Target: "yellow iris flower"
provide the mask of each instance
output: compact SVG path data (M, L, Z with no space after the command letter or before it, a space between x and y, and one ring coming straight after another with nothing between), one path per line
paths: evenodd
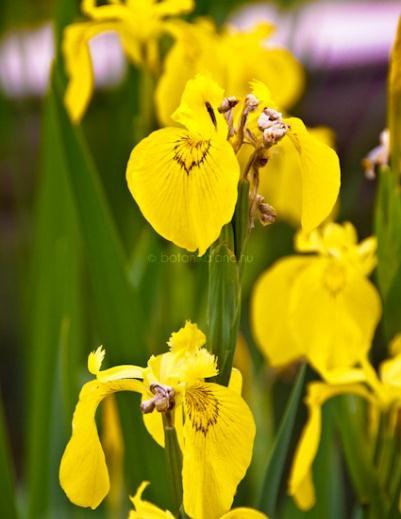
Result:
M156 92L156 102L160 122L164 125L170 125L172 121L171 116L178 106L187 81L199 73L209 75L231 95L242 97L248 93L250 80L257 79L265 83L270 89L279 106L284 109L289 108L299 97L304 87L304 75L302 67L288 50L266 46L266 40L274 31L274 27L266 23L260 23L248 31L240 31L228 25L218 32L212 21L207 19L201 19L191 24L179 20L171 29L175 37L175 43L165 59L164 72L159 81Z
M361 360L369 349L373 334L381 314L381 303L376 289L367 277L375 266L376 238L370 237L358 244L355 228L349 223L342 224L328 223L320 230L316 230L308 235L301 232L296 235L296 248L299 252L315 254L289 256L280 260L260 277L255 287L252 300L252 324L255 337L262 351L273 366L280 366L305 357L316 369L325 374L350 366Z
M294 183L298 182L295 176L300 175L302 203L302 225L305 230L310 231L322 222L331 211L338 195L340 180L338 157L334 151L310 135L299 118L283 119L280 113L270 109L272 103L269 89L260 82L253 82L253 93L246 96L242 102L233 96L223 98L223 90L210 76L198 75L186 84L179 107L171 118L185 128L168 127L154 132L138 144L132 152L126 174L129 188L145 217L159 234L179 246L191 251L198 249L199 256L217 239L223 226L232 219L237 199L237 188L241 162L244 178L252 173L251 212L255 211L259 200L258 208L267 209L257 196L259 162L265 163L280 145L281 140L287 140L297 158L299 171L294 171ZM252 150L245 152L246 162L242 158L244 148Z
M151 357L146 368L129 365L100 370L105 351L101 348L90 354L88 360L88 370L97 377L83 386L73 417L72 434L62 458L60 468L60 483L69 499L79 506L96 508L108 493L110 487L109 476L104 454L97 431L95 419L96 409L104 398L118 391L133 391L141 394L145 427L160 445L165 445L161 413L168 411L172 413L183 457L183 506L188 515L197 519L210 519L217 518L230 509L237 485L244 476L251 459L255 430L254 421L250 410L240 395L241 381L240 373L234 369L229 388L203 380L217 375L216 358L204 348L206 338L195 324L188 322L182 329L172 335L168 343L169 351L161 355Z
M164 511L151 503L142 499L142 494L150 482L142 482L134 496L130 498L135 510L130 511L128 519L174 519L174 515L168 511ZM220 516L219 519L267 519L266 515L256 510L248 508L236 508Z
M345 369L340 371L327 382L313 382L309 384L305 402L308 408L308 420L303 431L294 457L289 482L289 491L300 508L306 510L311 508L315 502L315 495L312 474L312 465L318 450L321 432L321 414L323 404L329 399L339 395L355 395L364 399L369 403L373 412L390 414L389 426L392 430L388 432L393 436L401 407L401 336L397 336L390 346L390 352L393 356L381 363L378 375L366 359L362 359L359 367L349 370ZM374 442L375 435L371 438Z
M90 40L101 33L114 32L119 36L122 47L129 60L134 64L153 68L158 60L157 40L163 31L167 29L166 18L189 12L193 9L194 0L108 0L107 4L98 6L96 0L82 0L82 11L90 20L69 25L65 30L63 42L63 50L69 81L65 95L65 103L72 121L78 123L84 114L94 89L94 77L89 45Z
M206 76L198 76L187 83L179 107L173 115L174 120L185 128L171 127L155 131L137 145L132 152L127 169L127 179L129 188L145 217L159 234L179 246L191 251L198 249L200 256L217 239L223 226L231 220L237 199L237 186L240 172L238 162L231 144L226 140L227 132L227 123L218 108L223 100L223 91L216 83Z

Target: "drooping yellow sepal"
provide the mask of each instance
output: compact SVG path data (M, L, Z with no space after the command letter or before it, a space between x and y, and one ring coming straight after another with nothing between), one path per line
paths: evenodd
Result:
M127 391L142 392L142 383L136 380L119 380L103 383L96 379L85 384L80 393L79 399L74 413L72 425L72 436L65 449L61 462L59 474L60 483L67 496L74 504L84 507L96 508L108 493L110 487L109 476L104 453L100 442L95 420L96 409L102 400L109 395L119 391Z
M340 168L338 156L334 150L308 131L302 121L296 118L290 118L285 121L291 126L288 136L296 152L298 167L301 179L301 219L302 227L306 232L310 232L325 220L329 215L333 208L338 196L340 185Z
M255 425L251 412L242 398L234 391L216 384L206 383L198 383L188 388L185 394L184 402L185 424L184 422L183 466L184 509L188 515L201 519L217 519L225 512L230 509L238 483L244 476L251 460L255 430Z

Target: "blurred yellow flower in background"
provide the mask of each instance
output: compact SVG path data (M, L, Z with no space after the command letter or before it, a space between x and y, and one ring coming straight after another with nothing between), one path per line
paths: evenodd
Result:
M135 510L130 511L128 519L174 519L174 516L168 511L164 511L151 503L142 499L142 494L150 482L142 482L134 496L130 498ZM266 515L256 510L248 508L236 508L222 515L217 519L267 519Z
M238 483L243 478L251 460L255 430L255 424L250 410L238 391L240 384L240 373L233 369L232 383L229 388L203 380L217 375L216 358L204 348L206 338L194 323L187 322L183 328L171 336L169 343L169 352L150 358L146 368L127 365L101 370L104 353L102 347L89 355L88 368L97 378L83 385L73 419L72 436L65 450L60 467L60 483L70 500L79 506L96 508L108 493L110 488L109 475L102 446L96 428L95 415L97 407L105 397L119 391L132 391L141 393L145 427L159 444L164 445L162 413L171 412L183 456L183 506L189 516L201 519L216 519L230 509Z
M384 413L388 413L385 434L390 438L394 437L395 431L401 408L401 336L397 336L389 346L391 357L381 363L378 375L366 358L362 358L357 368L339 370L336 377L326 382L313 382L309 384L305 402L308 408L308 419L301 436L293 461L289 482L289 492L293 497L300 508L306 510L311 508L315 502L315 495L312 474L312 465L317 453L321 434L322 420L322 407L328 399L341 395L355 395L366 400L370 406L370 416L374 417ZM376 440L376 436L381 431L368 426L366 430L371 437L372 449Z
M107 4L98 6L96 0L83 0L81 5L82 11L90 20L72 24L67 27L64 34L63 47L66 68L69 80L65 96L65 104L73 122L78 123L84 114L89 103L94 89L94 77L89 45L90 40L101 33L114 32L119 36L122 47L129 60L136 65L153 69L158 63L159 58L158 45L158 37L167 29L166 18L190 12L194 5L193 0L108 0Z
M358 244L355 228L349 223L342 224L328 223L320 230L316 230L308 235L299 231L296 237L296 250L303 253L315 253L287 257L280 260L264 273L259 279L254 290L252 301L252 322L254 335L262 351L273 366L281 366L304 357L318 370L324 374L353 365L364 358L370 346L374 331L381 315L381 304L377 290L367 277L375 266L376 238L370 237Z
M130 157L126 172L129 189L145 217L159 234L179 246L191 251L198 250L200 256L217 239L223 226L231 220L237 199L237 185L240 173L238 161L231 145L227 140L227 122L218 109L223 100L223 91L213 80L206 76L199 75L194 79L188 81L183 94L180 105L173 115L174 122L181 124L185 128L173 127L165 128L152 133L135 147Z
M178 106L187 81L199 73L209 75L224 88L229 95L244 97L249 91L249 81L256 79L262 81L269 87L280 109L286 109L293 105L302 93L304 84L304 75L302 67L292 54L284 48L276 48L266 45L266 40L274 31L274 26L262 22L246 32L227 25L219 32L211 19L199 19L191 25L180 20L171 25L171 31L175 37L175 43L165 59L164 72L159 81L156 92L156 100L159 119L163 125L170 125L172 121L171 116Z

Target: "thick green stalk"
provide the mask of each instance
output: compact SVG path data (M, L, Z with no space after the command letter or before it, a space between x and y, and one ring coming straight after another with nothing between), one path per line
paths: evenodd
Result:
M183 498L182 475L182 454L179 446L175 427L174 426L173 415L171 412L163 413L163 421L165 441L165 448L167 460L168 471L172 489L172 497L175 515L178 516L180 510L182 505Z
M219 374L216 378L216 382L225 385L229 383L239 327L241 308L241 272L242 260L249 229L249 184L247 180L241 180L239 184L239 196L233 220L230 224L224 227L219 240L210 250L209 263L208 321L209 325L208 342L209 348L218 359Z

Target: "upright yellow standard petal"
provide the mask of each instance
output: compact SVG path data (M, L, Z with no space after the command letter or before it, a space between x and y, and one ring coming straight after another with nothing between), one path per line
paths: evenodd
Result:
M245 401L234 391L220 385L208 383L197 383L187 389L184 399L184 412L185 416L183 458L183 475L184 509L188 515L197 519L217 519L230 508L238 485L245 474L251 460L255 430L253 417Z
M300 119L292 118L287 120L291 128L288 137L295 148L301 173L302 189L302 215L301 220L303 229L307 232L311 231L324 221L332 210L337 199L340 186L340 169L338 156L334 150L309 133Z
M173 332L167 344L169 347L171 352L176 353L194 353L206 344L206 335L200 330L196 324L186 320L185 326L176 332Z
M59 474L60 483L67 496L74 504L84 507L90 507L94 509L98 506L107 494L110 486L109 477L104 454L99 438L96 426L95 417L96 410L100 402L107 396L119 391L129 391L142 392L142 383L135 380L122 380L102 383L95 379L85 384L80 393L79 399L74 413L72 425L72 436L65 449L61 462Z
M224 97L224 91L210 76L198 74L195 78L188 81L183 92L180 104L172 116L173 121L181 124L191 131L205 136L218 134L225 140L227 133L227 124L223 115L219 113L218 109Z
M179 246L191 251L198 249L201 256L217 238L223 226L231 220L234 210L237 197L237 185L239 177L239 166L233 150L229 143L216 135L205 138L199 134L176 128L167 128L154 132L138 144L132 152L127 169L127 179L129 188L145 217L159 234Z
M292 286L302 271L313 262L313 258L298 257L294 256L280 260L270 269L263 274L257 281L252 297L251 313L253 333L262 351L273 366L281 366L296 360L306 353L305 349L298 342L289 325L289 303Z

